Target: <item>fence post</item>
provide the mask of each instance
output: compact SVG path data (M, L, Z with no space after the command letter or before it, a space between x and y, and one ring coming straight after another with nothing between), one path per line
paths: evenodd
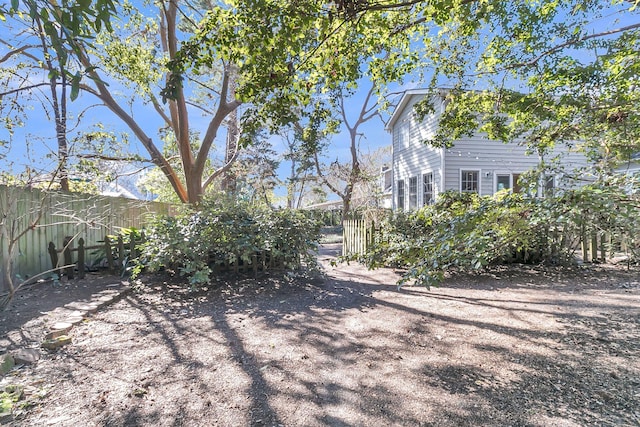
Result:
M376 227L374 221L369 224L363 219L351 219L343 221L343 231L342 254L346 256L356 254L363 254L375 243Z
M373 221L368 229L369 233L369 237L367 241L367 245L366 250L367 250L375 244L375 224Z
M85 242L83 238L80 238L78 244L78 256L77 258L78 276L82 280L85 276L85 247L84 249Z
M114 263L112 249L110 240L108 236L105 236L104 240L106 259L107 257L107 262L109 270L113 272L114 268Z
M564 227L560 236L559 250L561 250L567 247L568 245L568 234L569 234L566 229L566 227Z
M587 240L587 235L585 229L584 223L582 224L581 225L581 233L580 238L582 243L583 261L584 263L589 262L589 247L588 249L589 244Z
M68 279L74 279L72 260L71 247L71 242L72 238L68 236L64 240L64 247L63 251L65 268L64 272Z
M118 245L118 254L117 263L118 269L122 271L124 267L124 256L125 254L123 238L120 234L117 239Z
M349 224L346 220L342 222L343 230L343 236L342 249L342 253L344 256L348 256L347 250L348 232L348 228Z
M558 256L559 251L558 246L558 230L557 226L553 228L552 238L552 242L550 246L550 251L551 259L556 259Z
M130 260L136 259L137 258L136 247L136 243L135 239L134 234L132 231L129 235L129 244L130 256Z
M52 268L57 275L58 271L58 255L57 251L53 242L49 242L48 249L48 253L49 253L52 265Z
M258 257L256 253L255 252L252 256L252 263L254 278L257 278L258 270Z

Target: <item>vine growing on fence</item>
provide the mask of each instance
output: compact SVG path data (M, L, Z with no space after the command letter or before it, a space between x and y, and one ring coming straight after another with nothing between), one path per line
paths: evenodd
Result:
M617 177L603 182L597 182L580 188L565 190L544 198L534 198L504 191L492 196L480 197L476 194L452 192L441 194L435 204L410 213L399 212L382 221L375 240L366 253L355 257L371 268L387 266L403 267L405 271L399 285L407 283L430 286L439 284L448 272L472 272L481 270L492 264L519 262L564 265L575 263L581 241L590 244L591 240L599 242L589 254L595 260L601 253L608 254L622 245L632 259L640 259L639 231L640 227L640 190L637 179L626 177Z
M188 278L190 284L195 286L208 283L215 272L229 266L237 269L238 265L257 267L256 263L264 266L276 266L286 269L294 269L303 265L312 269L317 264L311 250L316 249L320 235L320 222L310 216L298 211L271 209L233 200L208 199L196 209L185 207L182 213L174 217L158 217L145 228L146 240L140 247L139 265L134 269L134 274L138 274L144 269L151 272L164 269Z

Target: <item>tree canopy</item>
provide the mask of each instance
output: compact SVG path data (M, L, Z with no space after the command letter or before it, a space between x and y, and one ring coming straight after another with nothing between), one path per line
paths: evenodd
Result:
M181 201L197 203L210 183L230 167L235 157L215 171L208 169L215 140L223 135L234 114L238 116L237 149L255 142L257 133L301 120L312 125L333 120L326 101L342 91L357 91L361 81L371 81L381 92L389 84L409 79L426 82L433 88L448 86L450 99L439 135L429 142L435 145L449 144L458 136L480 129L501 140L523 140L539 151L558 143L584 142L586 150L599 159L621 159L638 150L638 92L638 0L571 0L506 2L495 0L381 1L337 1L234 0L187 3L163 0L152 5L98 0L71 5L25 0L4 7L1 17L10 14L26 20L39 18L72 85L71 99L82 90L93 94L130 128L168 180ZM167 158L156 129L147 129L134 108L156 113L163 123L161 132L172 132L180 161L179 167ZM118 85L136 92L129 100L118 96ZM195 130L197 113L206 116L204 127ZM418 105L419 114L429 112L429 104ZM311 144L319 138L306 138Z
M438 135L429 142L435 145L448 145L459 136L481 130L494 139L524 142L539 152L545 152L556 144L581 144L586 153L607 168L616 160L625 159L639 150L638 106L640 93L638 89L640 18L637 1L572 1L546 2L468 2L467 13L453 15L442 27L433 53L436 76L445 77L451 89L447 96L453 101L449 103ZM429 112L429 105L422 105L421 113Z

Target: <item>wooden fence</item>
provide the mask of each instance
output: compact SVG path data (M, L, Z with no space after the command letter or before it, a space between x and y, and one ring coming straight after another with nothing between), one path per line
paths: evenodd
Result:
M245 274L252 272L256 278L259 271L265 272L270 271L284 270L288 268L300 269L301 265L301 258L299 253L294 252L261 250L244 257L239 254L231 255L209 254L208 264L211 268L214 275L227 272L237 274L241 272Z
M106 235L103 240L92 246L85 245L84 238L80 237L77 242L77 247L74 247L73 242L69 236L65 238L62 248L57 248L53 242L49 242L47 249L51 262L51 267L57 274L65 276L72 280L75 276L77 267L77 278L84 278L88 264L91 264L91 260L96 261L97 256L100 261L100 266L113 273L122 273L127 266L127 262L137 259L138 255L137 251L138 245L144 242L144 234L130 233L126 239L120 234L115 238Z
M361 219L343 220L343 243L342 254L346 256L365 253L366 251L374 240L376 231L374 223Z
M556 241L549 244L552 252L557 253L561 247L572 248L579 257L586 263L598 262L605 263L609 261L617 255L624 255L638 250L634 244L639 239L628 236L619 237L616 241L609 234L588 231L583 228L580 232L564 234L560 231L552 232L549 237ZM361 219L353 219L343 221L343 245L342 254L346 256L365 253L370 246L375 240L377 231L374 223Z
M35 189L4 186L0 184L0 230L4 233L0 241L0 262L3 256L7 256L8 241L28 229L18 241L17 249L13 255L14 273L23 278L28 278L52 268L51 257L48 249L51 241L60 253L65 246L65 240L70 240L69 247L76 248L81 237L88 247L104 241L105 236L115 234L122 228L141 228L152 214L172 215L176 208L169 204L110 197L61 192L45 192ZM87 251L88 258L84 262L91 263L91 252Z

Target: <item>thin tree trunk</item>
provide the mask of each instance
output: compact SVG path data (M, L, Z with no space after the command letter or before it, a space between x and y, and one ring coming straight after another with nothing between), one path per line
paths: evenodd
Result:
M61 164L59 171L60 175L60 183L62 191L69 191L68 159L69 157L67 135L67 101L66 97L67 83L66 75L64 74L64 70L60 70L61 74L61 93L59 109L55 108L56 118L56 132L58 143L58 153L59 161ZM52 93L55 93L55 86L52 86Z
M225 157L225 164L230 162L234 158L237 149L236 145L237 137L239 132L238 123L237 110L233 110L229 115L227 119L227 131ZM237 191L237 183L235 173L231 168L225 172L222 180L221 187L222 191L233 194Z
M40 20L36 16L36 20L39 30L41 42L46 64L46 68L49 74L49 84L54 115L57 144L58 144L58 173L60 186L63 191L69 191L68 162L68 149L66 124L67 120L66 97L66 90L67 84L66 73L61 63L58 68L54 67L46 42L45 33ZM60 97L58 97L58 78L61 78L61 92Z

